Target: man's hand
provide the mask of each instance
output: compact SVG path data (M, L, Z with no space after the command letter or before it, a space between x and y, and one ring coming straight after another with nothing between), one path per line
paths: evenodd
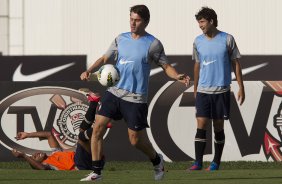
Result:
M98 71L94 73L90 73L88 76L88 79L86 80L91 81L98 81L98 75L99 71Z
M25 153L18 151L15 149L14 150L13 148L12 153L16 158L23 158L25 154Z
M240 105L242 105L244 103L245 99L245 95L244 88L240 88L237 95L237 100L238 100Z
M187 88L190 82L190 77L184 74L180 74L178 75L177 76L177 80L180 82L185 84Z
M89 80L90 74L90 72L86 71L84 72L80 75L80 79L85 81Z
M28 133L26 132L18 132L17 136L14 138L17 140L22 140L26 138L28 138Z

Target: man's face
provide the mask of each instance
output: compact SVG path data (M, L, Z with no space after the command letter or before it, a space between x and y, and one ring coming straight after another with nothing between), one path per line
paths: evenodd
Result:
M38 153L34 153L31 157L35 160L41 163L42 162L43 162L47 157L46 153L40 152L36 152Z
M143 19L137 14L133 12L131 12L130 15L130 28L132 33L136 33L136 34L144 32L147 25L144 20L145 19Z
M203 32L204 34L208 34L206 33L210 32L211 29L213 25L212 23L212 19L211 21L209 21L203 18L199 20L198 19L198 23L200 28Z

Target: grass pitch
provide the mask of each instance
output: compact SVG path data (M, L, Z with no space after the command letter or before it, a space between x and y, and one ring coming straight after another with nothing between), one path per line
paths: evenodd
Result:
M277 183L282 183L282 163L276 162L223 162L221 166L221 170L213 172L202 171L186 172L187 167L191 165L191 162L182 162L166 163L166 174L164 180L160 181L154 181L152 167L149 162L108 162L103 173L103 180L98 183L113 184L149 184L153 183L172 184L202 184L200 183L209 184L238 183L242 184L261 183L268 183L272 184ZM56 183L65 183L70 184L75 183L79 183L79 180L89 173L91 171L39 171L30 169L29 165L24 162L2 162L0 165L0 183L7 183L12 184L17 183L30 184L37 184L41 183L45 184ZM206 167L210 163L205 163Z

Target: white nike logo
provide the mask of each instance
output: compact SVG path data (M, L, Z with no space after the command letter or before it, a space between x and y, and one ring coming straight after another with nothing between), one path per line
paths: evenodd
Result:
M150 76L152 76L161 72L164 71L163 68L159 67L157 68L151 69L150 74ZM177 65L177 63L172 63L171 66L173 66L173 67Z
M135 61L126 60L122 59L118 62L122 65L130 63L133 63Z
M209 61L205 61L204 59L203 64L204 65L206 66L213 63L217 60Z
M263 63L261 64L247 68L242 69L242 75L245 75L259 69L260 68L261 68L267 65L269 63ZM233 71L232 73L232 79L236 79L236 77Z
M18 66L13 75L13 81L37 81L47 77L51 75L67 68L74 65L76 63L72 62L74 63L71 63L60 66L53 68L38 72L33 74L27 75L22 74L21 70L22 66L22 63Z

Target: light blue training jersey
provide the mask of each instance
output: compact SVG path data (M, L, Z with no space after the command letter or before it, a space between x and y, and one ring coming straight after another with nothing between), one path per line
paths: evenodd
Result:
M148 84L150 75L150 71L152 63L154 63L159 66L169 63L167 56L165 54L163 46L159 40L153 36L148 33L145 35L137 39L133 39L131 35L133 33L127 32L129 33L123 33L117 36L114 40L105 54L106 56L115 60L116 62L116 66L120 72L120 80L117 85L112 87L108 88L108 91L120 98L126 101L137 103L147 103L148 91Z
M124 89L130 92L134 93L143 94L147 94L148 90L148 84L151 66L148 60L149 49L152 43L155 39L155 37L147 33L147 34L143 36L138 39L133 39L130 32L128 32L120 35L118 42L118 59L116 65L120 73L120 80L116 86L119 88Z
M231 83L231 59L237 58L241 57L235 42L232 36L224 32L220 31L215 37L211 39L207 39L204 34L200 35L195 39L194 44L194 51L193 55L197 61L195 62L200 62L200 74L198 86L200 88L224 87L228 87ZM232 43L228 45L228 37L232 38Z

